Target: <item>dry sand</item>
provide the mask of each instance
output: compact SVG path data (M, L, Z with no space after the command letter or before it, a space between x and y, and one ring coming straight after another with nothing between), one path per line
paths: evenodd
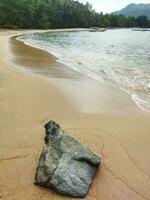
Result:
M22 43L9 38L11 34L26 32L13 31L5 31L0 33L0 199L13 200L62 200L73 199L58 195L53 191L34 186L33 183L35 171L38 160L43 144L44 130L43 125L49 120L54 120L61 124L62 128L70 133L83 143L89 147L102 158L102 164L95 178L88 195L85 199L94 200L146 200L150 199L150 114L141 110L133 103L128 95L115 88L106 86L90 78L78 73L63 65L56 63L56 58L43 51L27 46ZM32 75L27 68L31 69L36 75ZM45 70L40 70L42 66Z

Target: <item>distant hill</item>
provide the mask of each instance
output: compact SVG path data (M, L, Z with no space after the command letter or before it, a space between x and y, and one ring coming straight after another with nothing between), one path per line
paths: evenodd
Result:
M136 17L144 15L148 17L150 20L150 4L141 4L143 3L139 4L133 4L135 3L131 4L130 4L126 6L126 7L119 11L113 12L113 14L120 15L118 14L122 14L126 16L131 16Z

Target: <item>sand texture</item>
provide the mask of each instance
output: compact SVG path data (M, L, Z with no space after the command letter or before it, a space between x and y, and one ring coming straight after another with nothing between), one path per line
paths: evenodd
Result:
M101 168L95 178L86 200L150 200L150 114L139 109L132 101L130 96L116 88L106 86L90 78L76 72L67 67L56 62L56 58L44 51L27 46L22 43L10 38L10 35L27 33L29 31L1 31L0 34L0 199L9 200L61 200L74 199L61 196L51 190L47 190L33 185L35 171L44 142L44 124L51 120L58 122L66 132L70 133L82 143L88 146L93 151L102 158L102 163Z

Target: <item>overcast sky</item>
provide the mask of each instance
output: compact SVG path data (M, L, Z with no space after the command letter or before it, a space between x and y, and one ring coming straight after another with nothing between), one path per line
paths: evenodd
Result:
M93 7L96 11L101 12L101 11L105 13L108 12L108 13L118 10L122 9L122 8L131 3L150 3L150 0L79 0L79 1L84 3L88 1L89 3L93 5Z

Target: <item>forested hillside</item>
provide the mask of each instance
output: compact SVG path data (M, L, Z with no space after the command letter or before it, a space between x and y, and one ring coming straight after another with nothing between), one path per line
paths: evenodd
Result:
M126 16L131 16L136 17L145 15L146 16L150 19L150 3L148 4L137 4L131 3L133 4L130 4L121 10L119 11L114 12L114 14L122 14Z
M138 20L133 17L126 17L122 15L116 16L118 15L110 14L103 15L103 13L97 13L93 10L91 5L88 2L85 6L77 1L71 0L0 0L0 27L13 28L40 28L44 29L53 28L63 28L88 27L92 26L105 27L126 27L141 26L145 27L150 25L150 21L144 18L140 19L140 24Z

